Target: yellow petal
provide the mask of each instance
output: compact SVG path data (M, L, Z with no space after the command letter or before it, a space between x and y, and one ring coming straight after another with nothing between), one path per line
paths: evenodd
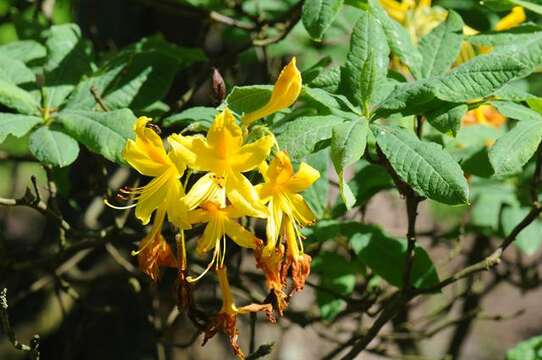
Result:
M406 14L407 8L405 8L404 4L399 3L398 1L392 0L380 0L380 3L382 6L391 17L397 21L401 23L404 21Z
M229 160L230 166L233 171L240 172L245 172L253 170L259 167L265 160L269 154L274 142L272 135L268 135L261 138L254 142L245 145L240 148L237 154L233 154Z
M123 154L124 159L133 167L142 174L148 176L157 176L164 171L164 167L169 164L169 160L164 149L161 138L151 129L146 127L147 123L152 119L145 117L140 117L135 124L135 128L136 136L135 140L128 140L125 147Z
M285 185L290 192L297 193L304 191L308 188L320 177L320 173L309 165L305 163L301 163L298 170L295 175L290 178Z
M144 147L140 146L133 140L129 139L126 144L123 153L123 158L134 168L143 175L153 177L159 176L161 174L170 166L164 162L158 162L150 158Z
M202 135L188 136L183 136L179 134L174 134L168 137L168 141L172 148L175 157L179 159L183 159L191 168L197 171L213 171L216 163L215 153L209 146L206 139Z
M143 190L138 198L135 213L136 217L140 219L143 224L147 224L153 211L163 204L166 199L168 191L168 186L172 184L169 182L173 179L177 182L175 169L170 169L152 180L148 184L144 186Z
M243 134L241 128L236 123L234 116L228 108L226 108L216 116L208 132L207 137L208 144L215 152L215 158L227 159L230 154L235 154L241 146L243 142Z
M283 216L283 212L279 205L276 201L270 201L268 205L268 209L269 215L267 219L266 230L267 243L263 251L264 256L267 257L271 255L275 250L278 239L280 232L282 221Z
M303 198L300 194L287 194L289 205L288 213L290 213L298 224L305 225L313 223L315 219L315 216Z
M210 217L208 212L206 210L200 209L195 209L197 210L190 211L187 215L187 221L191 224L206 223L210 221Z
M246 248L251 248L251 249L255 248L258 240L253 234L236 222L229 219L224 221L224 228L225 232L228 236L231 239L240 246Z
M219 177L212 173L208 173L200 178L191 188L187 195L185 196L184 201L190 210L194 209L203 203L209 201L217 202L221 207L225 207L225 195L224 186L225 188L224 178Z
M226 178L226 194L232 205L250 216L263 218L267 216L267 212L265 207L261 202L253 186L246 177L239 173L229 173Z
M276 183L281 184L286 182L293 174L293 168L289 157L285 151L281 151L276 154L274 159L271 162L268 168L267 175L270 181Z
M211 219L211 221L207 224L201 237L197 241L197 246L196 251L201 254L206 252L214 248L216 244L217 239L221 239L224 235L223 223L215 219Z
M168 218L170 222L176 226L181 229L188 229L191 227L189 222L187 220L188 209L183 199L184 194L184 190L179 180L175 177L171 177L167 184L168 190L166 202L166 206Z
M296 66L296 59L294 56L289 64L283 68L276 82L270 99L266 105L256 111L246 114L242 119L243 125L248 126L253 122L290 106L295 102L301 92L302 82L301 74Z
M524 9L520 6L517 6L512 9L510 13L504 17L496 24L495 29L497 31L502 31L510 29L519 25L525 21L526 17Z

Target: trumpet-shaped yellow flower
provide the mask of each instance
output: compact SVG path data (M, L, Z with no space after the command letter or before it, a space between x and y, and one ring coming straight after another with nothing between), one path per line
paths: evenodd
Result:
M242 119L243 125L248 126L253 122L290 106L295 102L301 92L302 84L301 74L296 66L296 59L294 56L289 64L283 68L274 86L270 100L260 109L244 115Z
M244 211L248 215L259 217L266 217L266 209L261 203L255 190L251 183L242 173L256 169L267 157L274 142L273 136L269 135L262 137L256 141L245 145L242 130L237 124L230 110L226 108L222 113L218 114L209 130L206 138L200 135L190 136L172 135L168 139L178 157L185 159L189 166L196 171L206 171L212 173L199 184L194 185L193 190L194 196L187 200L189 208L192 208L209 197L213 197L215 192L223 188L228 199L235 207Z
M258 261L264 271L278 268L271 264L276 262L277 252L281 250L277 245L279 234L285 239L287 251L286 262L282 264L281 275L282 285L284 285L287 272L291 268L295 287L298 291L303 288L305 280L310 270L310 257L303 252L302 237L300 227L313 223L315 217L300 193L312 185L320 176L319 172L303 162L295 174L290 160L286 152L278 152L267 169L263 168L262 172L265 182L257 186L257 190L263 202L268 204L269 213L266 230L267 242ZM271 277L276 279L276 274L270 274L266 271L269 282ZM277 290L275 285L272 289Z
M228 336L231 347L237 357L241 359L245 358L244 354L239 346L238 341L239 332L236 325L236 319L238 314L245 314L259 312L266 312L271 319L272 308L270 304L252 304L238 308L235 303L227 276L227 272L226 267L218 267L216 271L222 295L222 307L218 314L213 317L207 325L205 331L204 344L219 331L223 332Z
M152 119L145 117L140 117L135 124L135 130L136 136L135 140L128 140L124 149L123 156L126 161L141 174L153 178L146 186L121 190L124 194L133 196L135 204L124 207L109 206L122 209L136 206L135 214L144 224L148 224L152 213L158 208L164 208L171 222L182 229L188 226L185 220L186 208L181 200L184 195L184 190L179 180L186 168L186 163L173 152L166 153L161 139L149 124Z
M510 29L519 25L523 23L526 19L526 15L523 7L519 6L516 6L512 8L511 12L501 19L495 26L495 31L504 31Z
M148 235L143 239L137 252L138 256L138 261L140 270L148 275L153 281L157 281L159 277L159 267L176 267L177 263L170 246L169 245L161 234L162 225L165 217L165 209L158 209L152 228Z
M263 242L256 237L237 222L237 219L247 215L232 206L221 208L220 204L210 201L201 204L201 207L188 213L188 221L192 224L203 223L207 223L202 235L197 241L197 245L196 250L200 255L214 249L212 258L206 270L196 279L191 278L189 281L193 282L198 280L214 265L221 268L224 264L226 252L226 236L242 247L249 248L254 248Z

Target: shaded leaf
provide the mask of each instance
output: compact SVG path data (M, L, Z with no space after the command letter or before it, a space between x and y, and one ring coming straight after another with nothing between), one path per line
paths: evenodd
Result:
M76 140L69 136L59 131L51 130L47 127L43 127L32 133L29 139L29 149L34 156L42 163L62 167L66 166L72 163L77 159L79 152L79 146Z

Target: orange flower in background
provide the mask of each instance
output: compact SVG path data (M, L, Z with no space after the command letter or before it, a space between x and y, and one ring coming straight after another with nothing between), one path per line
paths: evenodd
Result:
M261 108L253 112L246 114L242 117L242 122L244 126L248 126L255 121L291 106L297 100L302 88L302 81L301 74L296 66L296 59L294 56L289 64L283 68L274 86L270 100Z
M505 124L507 119L503 115L498 112L496 108L490 105L484 104L475 109L468 111L464 116L462 120L462 126L477 125L484 125L493 127L497 128Z

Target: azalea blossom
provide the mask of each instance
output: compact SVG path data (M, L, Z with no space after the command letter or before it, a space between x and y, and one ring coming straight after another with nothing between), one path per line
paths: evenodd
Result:
M243 133L230 110L226 107L215 119L208 132L206 138L200 135L186 136L175 134L168 139L178 157L185 159L189 166L196 171L203 171L213 173L204 182L195 185L192 190L195 195L189 206L191 208L204 201L221 188L219 182L223 182L223 187L228 200L237 208L245 211L247 215L258 217L266 217L266 209L261 203L253 186L250 182L242 173L257 169L267 157L274 142L273 136L269 135L264 136L252 143L244 144Z
M247 114L242 117L242 121L243 125L248 126L255 121L291 106L296 100L301 92L302 84L301 74L296 66L296 59L294 56L288 65L283 68L274 86L272 94L269 101L261 108Z

